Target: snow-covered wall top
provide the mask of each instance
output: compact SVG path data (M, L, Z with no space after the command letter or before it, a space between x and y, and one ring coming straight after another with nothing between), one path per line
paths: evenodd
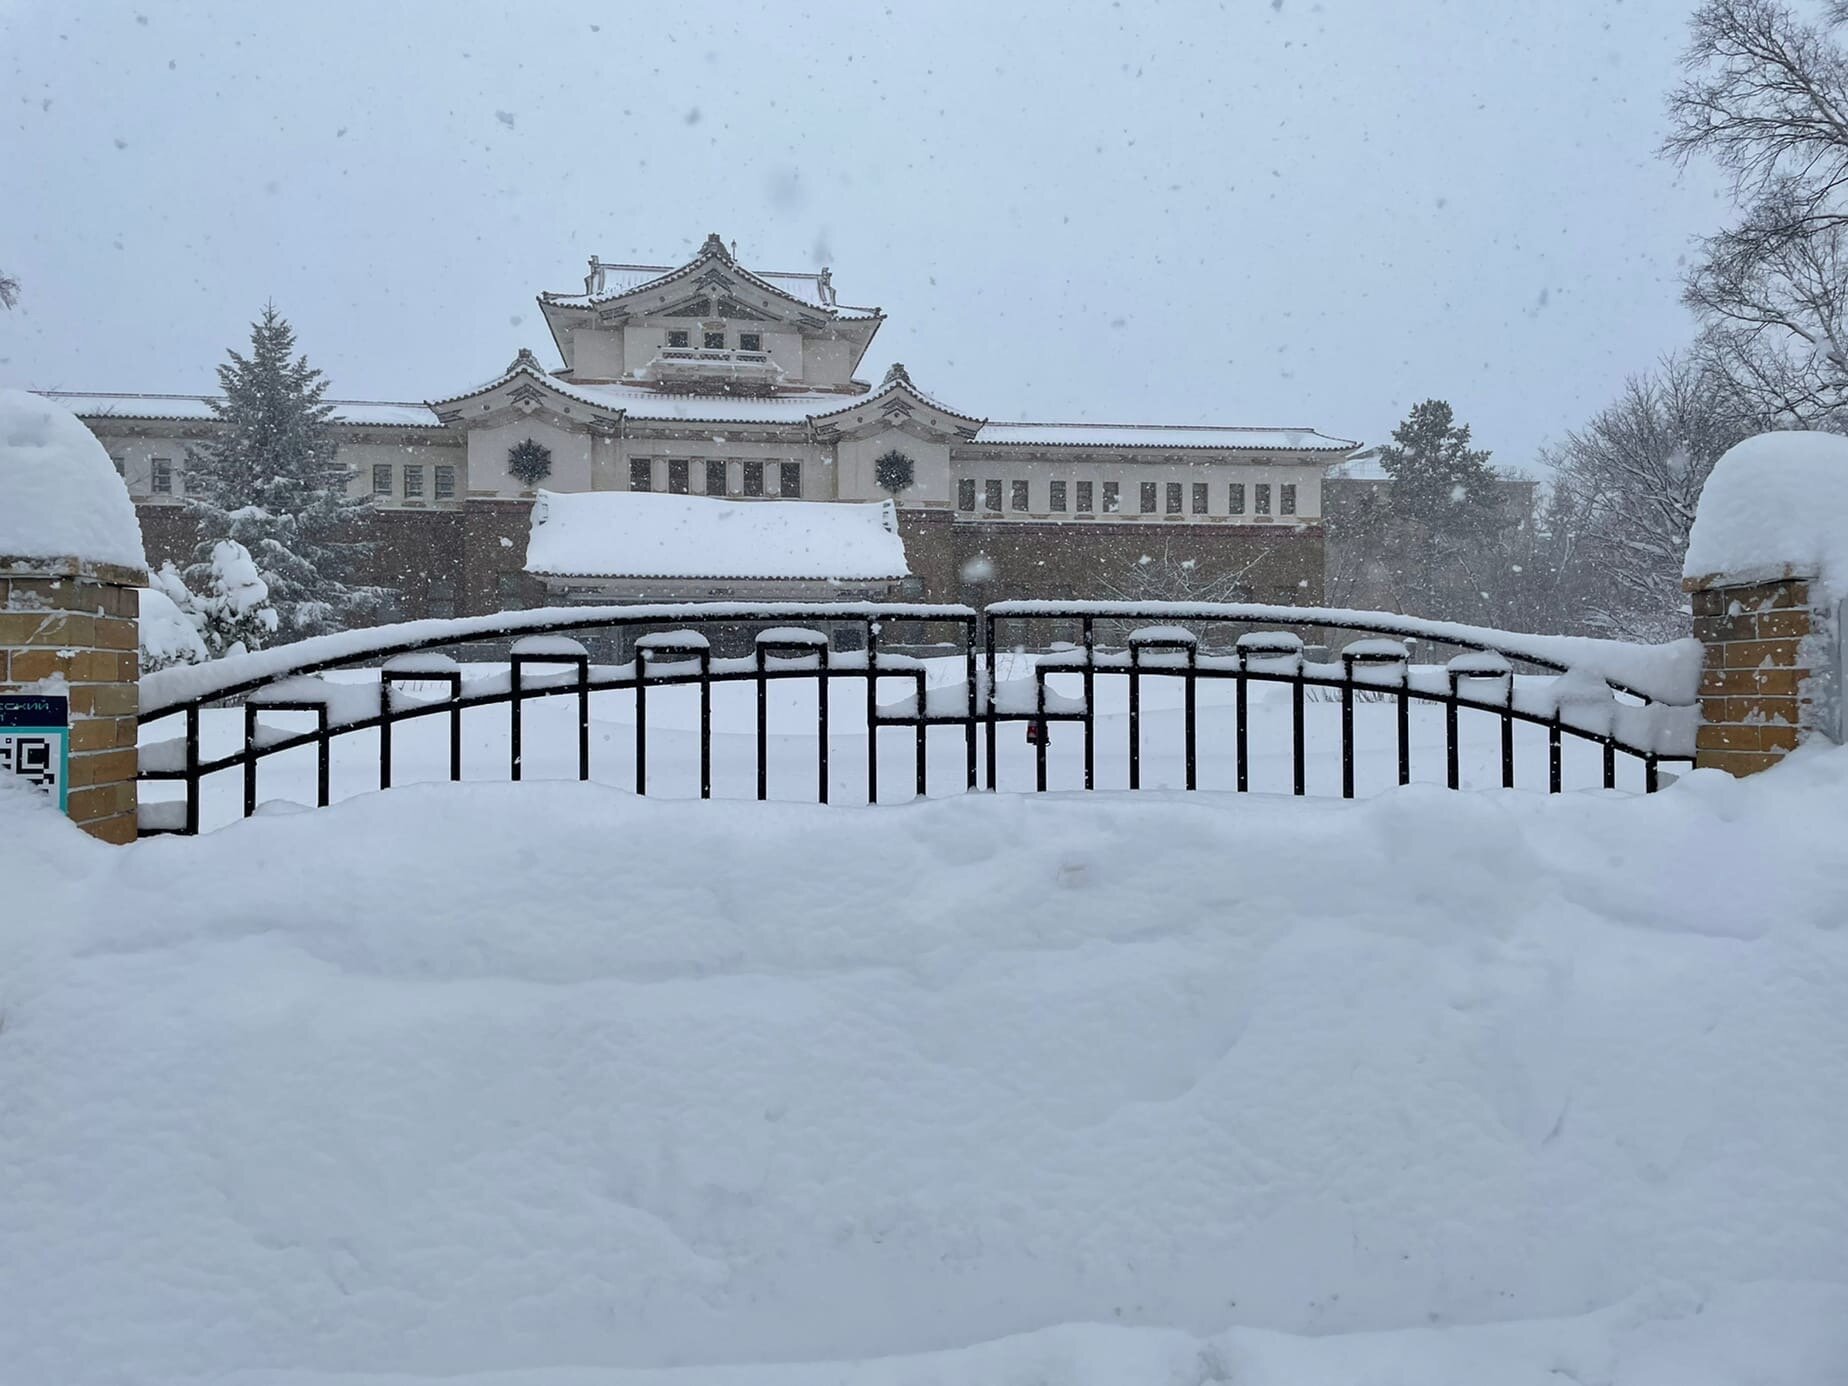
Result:
M1720 576L1746 583L1792 575L1812 577L1836 594L1848 593L1848 437L1820 432L1788 431L1762 434L1733 446L1716 464L1701 494L1684 564L1684 576L1697 581Z
M61 405L22 390L0 389L0 556L32 558L74 558L140 569L147 567L139 524L126 488L100 442L77 417Z
M896 580L910 575L891 503L798 502L759 503L639 492L541 493L534 507L526 568L529 572L554 575L599 576L870 580Z

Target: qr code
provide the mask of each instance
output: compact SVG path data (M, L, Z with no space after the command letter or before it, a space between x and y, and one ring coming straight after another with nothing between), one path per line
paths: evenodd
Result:
M57 785L59 767L58 742L51 737L26 735L0 738L0 775L12 774L23 777L36 788L51 789Z

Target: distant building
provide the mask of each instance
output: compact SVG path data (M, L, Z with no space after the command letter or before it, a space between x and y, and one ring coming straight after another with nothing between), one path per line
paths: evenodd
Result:
M1358 445L1305 428L988 422L930 397L895 365L876 389L853 376L885 315L840 303L830 275L746 271L716 234L682 267L591 264L582 292L540 294L538 302L564 365L552 371L525 349L489 382L425 403L336 402L335 431L354 491L375 502L373 580L398 589L404 616L472 614L539 602L707 595L759 598L832 591L942 599L1099 595L1156 553L1203 575L1234 573L1252 598L1314 603L1323 596L1323 476ZM853 575L826 558L755 575L729 551L726 535L767 532L712 524L691 573L638 573L611 547L608 573L540 573L527 563L536 494L630 492L738 503L888 501L906 562L902 573ZM206 397L52 392L87 421L115 458L139 506L151 559L184 558L192 543L185 507L187 449L216 428ZM648 511L623 510L622 524L649 527ZM784 528L783 543L808 542Z

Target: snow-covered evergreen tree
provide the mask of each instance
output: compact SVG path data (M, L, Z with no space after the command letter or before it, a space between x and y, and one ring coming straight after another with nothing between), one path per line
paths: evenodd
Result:
M233 540L248 552L278 618L274 635L291 640L376 618L386 601L383 589L352 584L354 565L367 548L359 534L370 503L347 493L348 477L328 425L333 410L323 400L327 382L294 348L293 330L271 304L252 327L250 356L233 351L218 372L223 397L212 406L224 428L219 436L190 450L187 475L188 504L198 518L200 541L186 576L197 590L213 584L216 546L223 540Z
M201 618L201 632L213 658L261 648L271 642L281 622L270 600L269 591L249 552L235 540L222 540L214 545L210 569L210 584L205 594L195 599Z
M201 663L210 657L201 633L202 621L194 595L169 560L150 574L148 587L142 592L139 605L139 667L143 674L177 665Z

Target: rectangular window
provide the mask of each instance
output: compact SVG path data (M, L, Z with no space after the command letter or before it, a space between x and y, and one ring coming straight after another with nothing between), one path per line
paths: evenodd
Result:
M1279 489L1279 505L1280 513L1284 515L1295 515L1297 511L1297 488L1295 483L1282 483Z
M683 349L690 347L690 338L688 330L669 330L668 335L668 348Z
M1244 515L1246 508L1246 488L1244 483L1231 483L1229 487L1228 500L1228 510L1231 515Z
M1016 480L1011 483L1011 509L1018 512L1027 510L1029 506L1029 482L1022 480Z
M165 495L172 494L173 468L171 458L153 457L150 462L150 485L152 493Z
M1157 511L1158 488L1156 482L1145 482L1140 484L1140 513L1151 514Z
M998 480L987 480L984 484L984 509L990 512L999 512L1002 507L1002 483Z
M1267 483L1257 483L1254 488L1255 492L1255 513L1259 515L1269 515L1271 511L1271 485Z
M1192 488L1192 513L1196 515L1204 515L1209 513L1209 489L1207 483L1193 483Z
M393 468L388 464L374 464L372 468L372 491L375 496L390 497L393 493Z
M703 344L705 349L714 350L723 350L725 346L725 335L723 331L705 331L703 335Z
M448 500L456 498L456 468L452 465L439 464L434 467L434 497L438 500Z
M802 496L801 466L800 462L785 462L780 465L779 482L779 494L784 498L798 499Z
M1078 481L1076 485L1076 510L1081 513L1089 513L1093 511L1093 483L1089 481Z
M976 484L974 479L970 478L958 479L957 490L957 509L964 512L971 512L975 511L976 493Z
M631 459L630 468L630 491L651 491L653 487L653 466L652 459L639 459Z
M764 495L764 464L760 461L747 461L742 462L742 491L744 495L756 497Z
M126 477L125 460L119 456L111 456L111 462L116 472L119 477Z
M720 460L708 460L705 464L705 494L715 496L727 495L727 464Z
M420 465L406 465L403 470L404 482L404 494L407 499L422 499L424 495L424 468Z
M1103 512L1111 514L1119 513L1121 509L1120 492L1120 483L1115 481L1104 481L1102 485Z
M753 332L740 333L739 342L739 349L748 352L762 352L762 341L761 334Z
M1055 512L1064 512L1067 508L1067 483L1062 480L1054 480L1049 483L1049 510Z
M1166 484L1165 492L1166 514L1178 514L1182 513L1183 497L1183 483L1171 482Z
M690 494L690 462L685 459L670 459L668 463L668 490L670 494L685 495Z

